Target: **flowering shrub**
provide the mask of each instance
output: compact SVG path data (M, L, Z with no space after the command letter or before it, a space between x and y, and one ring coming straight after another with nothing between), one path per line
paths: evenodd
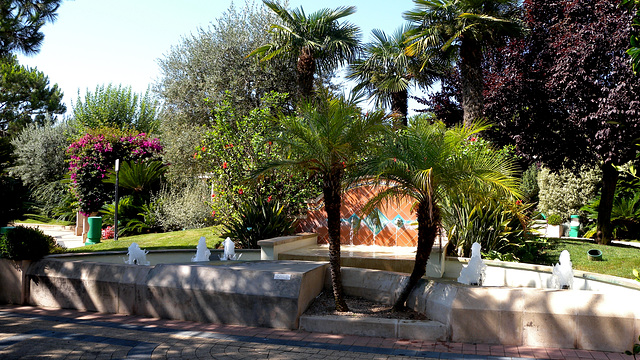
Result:
M110 200L113 192L110 185L104 184L102 180L108 176L109 170L113 169L116 159L120 159L121 163L125 161L150 161L159 159L162 150L162 146L157 138L149 138L145 133L133 134L110 128L102 128L100 129L92 130L71 144L66 151L69 158L69 170L72 192L76 198L81 212L88 214L98 211L106 201Z
M275 124L271 109L282 109L282 104L285 103L286 95L271 93L262 98L263 105L246 115L238 114L227 101L214 109L213 125L205 135L201 145L195 150L193 157L206 165L208 174L212 182L211 215L218 222L231 221L235 213L250 199L265 198L281 202L292 215L304 208L303 201L317 196L319 188L302 173L290 172L286 174L278 173L266 174L260 181L248 182L247 179L253 171L267 163L284 160L284 150L269 140L275 136L272 132Z
M104 229L102 229L102 238L105 239L110 239L114 238L115 233L113 228L112 226L108 226Z

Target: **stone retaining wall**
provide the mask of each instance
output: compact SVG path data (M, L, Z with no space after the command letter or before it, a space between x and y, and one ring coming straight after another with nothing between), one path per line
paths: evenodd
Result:
M631 348L640 331L640 291L624 287L613 293L608 293L593 291L495 287L472 287L449 281L422 280L410 296L407 303L412 309L424 313L432 320L442 323L446 329L446 340L454 342L553 347L622 352ZM400 288L408 279L408 275L375 270L343 268L342 272L344 289L347 294L392 304L397 298ZM326 280L325 287L330 286Z
M7 303L17 303L18 294L25 297L21 303L37 306L148 316L184 320L266 327L297 329L300 316L323 287L326 264L290 261L251 262L213 266L194 264L167 264L152 266L144 266L73 261L65 261L53 258L46 258L32 263L25 272L27 282L24 290L17 279L21 272L5 259L0 259L0 288L3 294L0 300Z

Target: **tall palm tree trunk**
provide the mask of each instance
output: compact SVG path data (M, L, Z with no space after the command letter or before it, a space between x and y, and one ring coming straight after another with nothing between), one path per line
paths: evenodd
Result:
M408 104L408 90L396 92L391 93L391 110L395 128L398 128L401 123L405 127L407 126Z
M393 306L393 310L401 310L405 308L405 304L411 292L426 272L426 266L432 250L438 232L438 228L440 221L440 211L435 203L429 204L422 201L418 206L417 212L418 232L418 240L416 256L414 267L408 282L401 292L398 298Z
M462 95L463 121L465 126L470 126L473 121L483 117L484 98L483 93L483 77L481 64L482 58L481 47L475 40L471 39L463 38L461 43L460 54L461 89Z
M298 89L301 99L310 100L313 93L313 88L314 76L316 69L316 63L311 49L307 48L303 48L297 62L298 84Z
M608 245L611 243L613 230L613 226L611 222L611 215L617 182L618 177L619 175L617 169L609 162L604 162L602 170L602 183L601 196L598 210L597 223L596 242L599 244Z
M344 293L341 276L340 265L340 218L341 196L341 171L335 168L331 173L326 176L323 182L323 192L325 204L325 210L327 214L327 224L329 239L329 248L330 262L331 278L334 298L337 311L349 311L346 303L344 299Z

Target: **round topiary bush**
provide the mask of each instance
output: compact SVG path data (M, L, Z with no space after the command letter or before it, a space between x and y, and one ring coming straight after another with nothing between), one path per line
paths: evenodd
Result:
M56 248L58 248L54 238L45 234L40 229L17 226L1 236L0 237L0 256L6 258L13 260L37 260L49 254Z

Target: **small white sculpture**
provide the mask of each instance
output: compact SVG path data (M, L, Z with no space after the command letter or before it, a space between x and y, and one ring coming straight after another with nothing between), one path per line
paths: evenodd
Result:
M483 282L485 277L486 265L481 258L481 246L478 242L473 242L471 249L471 257L469 261L467 266L463 267L461 271L460 275L457 280L461 283L469 285L477 285L481 286Z
M147 265L151 264L146 259L146 255L149 251L142 250L137 243L133 242L128 248L128 253L129 259L124 261L126 264Z
M206 239L203 235L199 240L197 247L197 251L195 255L196 256L193 256L191 260L192 262L196 262L209 261L209 260L211 253L206 244Z
M560 255L558 264L554 265L552 275L553 273L553 280L556 287L560 289L569 289L573 287L573 277L572 263L570 259L570 254L567 250L563 250Z
M219 256L221 261L232 260L237 260L240 258L241 254L236 254L235 251L235 246L233 241L228 237L224 240L223 244L224 248L222 256Z

